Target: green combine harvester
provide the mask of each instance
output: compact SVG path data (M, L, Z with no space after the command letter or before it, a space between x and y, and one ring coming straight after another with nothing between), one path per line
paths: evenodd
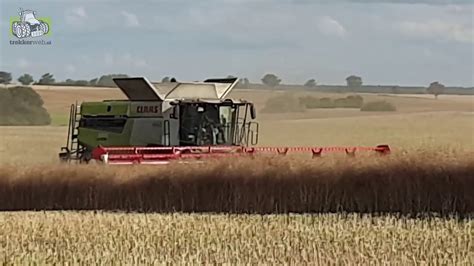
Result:
M372 150L384 153L390 152L388 146L364 147L257 147L259 125L254 120L256 116L255 106L249 101L225 98L238 83L238 78L216 79L208 79L203 82L187 82L152 83L142 76L134 78L114 78L115 85L127 96L128 100L107 100L100 102L84 102L79 105L71 105L67 143L61 150L59 156L62 161L86 163L94 161L110 164L164 164L174 160L213 158L225 156L233 156L252 155L256 153L269 153L285 155L289 152L309 152L318 157L324 152L344 151L351 155L357 150Z

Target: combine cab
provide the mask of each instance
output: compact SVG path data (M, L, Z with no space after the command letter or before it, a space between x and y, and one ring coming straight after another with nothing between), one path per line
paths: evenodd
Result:
M304 147L282 148L254 147L258 141L258 123L253 121L256 117L256 112L253 104L243 100L234 100L225 98L237 83L237 78L223 79L208 79L203 82L187 83L174 82L153 84L145 78L118 78L113 80L116 84L129 99L98 102L85 102L80 105L71 105L67 145L63 147L59 156L62 161L88 162L92 160L110 164L163 164L173 160L196 159L227 156L244 156L262 153L286 154L293 152L307 152L319 157L324 152L338 151L354 154L356 150L369 150L385 154L389 152L388 146L348 148L340 147Z

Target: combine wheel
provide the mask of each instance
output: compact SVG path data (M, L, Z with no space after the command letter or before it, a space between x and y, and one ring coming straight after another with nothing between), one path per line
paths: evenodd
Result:
M60 164L61 163L69 163L71 159L71 155L68 153L61 153L59 157Z
M80 155L79 159L80 163L84 163L88 164L91 160L92 159L92 155L91 151L90 151L86 149L86 150L83 151Z
M62 147L61 150L60 154L59 152L59 157L60 163L69 163L71 160L71 153L67 147Z

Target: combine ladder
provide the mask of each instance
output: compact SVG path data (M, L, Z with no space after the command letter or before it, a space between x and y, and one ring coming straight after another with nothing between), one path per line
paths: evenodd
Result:
M78 132L79 124L81 117L80 107L77 103L70 106L70 111L68 129L68 133L66 146L61 148L60 158L61 160L69 162L73 160L80 160L82 155L83 147L79 144L78 139Z

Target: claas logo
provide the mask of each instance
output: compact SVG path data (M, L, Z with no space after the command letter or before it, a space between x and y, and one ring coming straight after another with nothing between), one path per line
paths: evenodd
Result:
M136 111L138 113L160 113L161 111L161 107L159 106L137 106Z

